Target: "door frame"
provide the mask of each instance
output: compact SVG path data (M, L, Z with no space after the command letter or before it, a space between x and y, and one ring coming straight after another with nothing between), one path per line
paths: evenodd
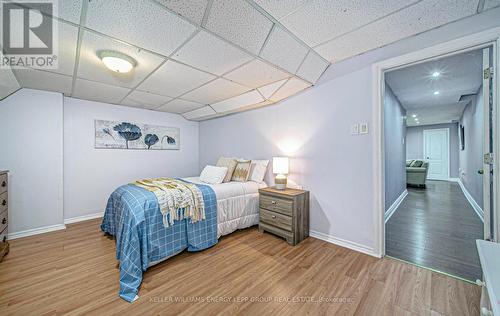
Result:
M425 136L426 132L433 131L446 131L446 135L447 155L447 168L446 179L430 179L433 180L449 180L450 178L450 172L451 164L450 153L451 155L450 148L450 132L449 128L438 128L436 129L425 129L421 132L423 132L423 158L425 161L426 144L426 140ZM429 167L427 168L430 168L430 164Z
M499 113L500 95L497 91L497 84L500 80L498 68L500 64L499 48L500 44L500 26L430 47L373 64L372 69L372 95L374 107L373 114L373 180L374 191L373 196L373 215L374 239L373 254L378 257L385 257L385 224L384 220L385 202L385 168L383 120L384 114L385 76L386 71L404 67L412 64L416 64L443 57L491 46L493 47L494 61L494 80L493 103L494 157L494 170L499 170L500 146L500 117ZM493 172L495 197L493 208L493 217L496 222L495 240L499 241L500 219L500 213L497 209L500 205L499 182L499 172Z

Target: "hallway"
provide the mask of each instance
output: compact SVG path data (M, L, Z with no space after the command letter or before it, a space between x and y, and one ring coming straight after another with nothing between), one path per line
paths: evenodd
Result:
M390 256L443 272L469 280L474 281L481 278L481 269L474 240L483 238L483 224L465 197L458 184L454 182L427 180L427 189L408 188L408 195L386 224L386 254Z

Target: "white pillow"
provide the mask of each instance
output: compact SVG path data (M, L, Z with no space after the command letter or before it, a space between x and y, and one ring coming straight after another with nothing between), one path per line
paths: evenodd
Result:
M248 178L248 181L253 181L259 183L263 182L267 169L268 163L269 165L269 160L253 160L251 161L250 174Z
M210 184L218 184L222 183L226 175L228 168L226 167L218 167L214 166L208 165L202 170L200 177L200 181Z

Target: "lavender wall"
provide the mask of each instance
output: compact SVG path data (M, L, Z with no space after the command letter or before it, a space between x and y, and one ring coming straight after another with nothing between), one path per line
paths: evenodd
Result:
M311 191L311 230L327 235L332 240L349 243L354 247L368 251L373 249L375 238L373 229L375 222L373 215L374 184L373 179L373 148L375 141L371 133L363 136L350 136L349 125L358 122L372 122L372 63L382 60L500 25L500 8L456 22L361 55L334 65L327 70L315 87L273 106L203 122L200 125L200 169L207 164L213 164L220 155L227 155L254 158L270 158L274 155L282 154L291 156L291 178Z
M384 128L385 160L385 210L387 211L389 208L406 189L406 169L405 165L406 157L405 143L406 131L406 124L405 120L406 112L397 98L394 94L390 87L386 83L385 88L384 111Z
M423 159L423 130L448 128L450 137L449 145L450 149L450 178L459 178L459 149L460 143L458 133L458 123L449 123L447 124L438 124L407 127L406 137L407 135L406 150L406 155L407 159Z
M484 106L483 101L483 89L481 87L476 95L464 110L460 123L464 126L465 137L465 150L459 152L460 164L460 179L467 190L481 208L483 208L483 191L482 176L476 171L483 168L482 154L483 152L483 120L484 116L483 111Z

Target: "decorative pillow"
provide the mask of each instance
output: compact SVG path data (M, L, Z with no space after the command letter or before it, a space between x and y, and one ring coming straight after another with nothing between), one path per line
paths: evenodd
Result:
M415 160L411 163L410 167L421 167L423 165L423 161L421 160Z
M248 179L249 181L253 181L259 183L261 183L264 179L267 169L268 163L269 165L269 160L252 160Z
M239 162L238 160L236 167L232 176L231 181L242 182L246 182L248 179L251 164L251 160L240 160Z
M216 166L219 167L225 167L227 168L227 172L223 181L224 182L230 182L232 178L234 170L235 170L237 164L237 160L234 158L232 158L220 157L217 162Z
M210 184L218 184L222 183L226 175L227 171L227 167L219 167L208 165L202 170L200 177L200 181Z

